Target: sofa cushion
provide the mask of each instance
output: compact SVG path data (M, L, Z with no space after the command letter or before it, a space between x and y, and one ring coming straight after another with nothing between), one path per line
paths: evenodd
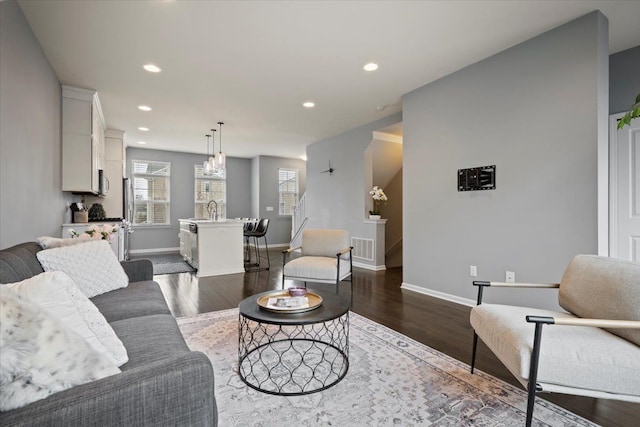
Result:
M127 276L107 240L95 240L83 244L49 249L38 252L36 256L46 271L62 271L68 274L83 292L90 298L115 289L126 287L129 281Z
M169 314L161 314L118 320L110 324L127 349L129 361L120 368L125 371L150 364L157 361L179 355L190 351L184 340L182 335L173 316Z
M129 318L159 314L171 314L158 283L152 281L132 282L127 287L102 294L90 299L98 308L107 321L111 323L115 321Z
M21 296L29 299L37 304L61 323L68 329L77 333L97 351L104 354L108 358L117 366L124 364L128 360L126 350L108 323L96 307L78 288L72 280L63 272L45 272L20 282L0 286L6 286Z
M640 321L640 264L628 261L591 255L576 255L565 270L559 289L559 303L561 307L581 318L628 320ZM613 333L640 345L640 329L608 329Z
M566 385L577 388L630 395L640 398L640 348L634 344L599 328L556 325L543 326L538 377L537 381L541 384ZM528 380L535 325L526 321L525 315L560 317L576 317L567 313L522 307L491 304L482 304L472 309L470 318L471 324L478 335L510 371L525 385Z
M0 412L18 408L74 386L119 373L121 371L104 355L97 351L78 334L68 329L37 304L20 296L6 286L0 286L0 345L2 349L0 360Z
M36 242L27 242L0 251L0 283L11 283L18 282L39 274L44 271L37 259L36 254L42 249Z
M303 231L302 240L302 252L303 256L314 256L335 257L337 253L350 246L349 235L348 231L344 230L322 229L307 229Z
M335 282L337 273L336 268L336 257L331 258L318 256L304 256L293 260L287 263L284 268L284 274L289 278L294 278L299 277L309 281L317 280L330 281ZM341 279L349 275L350 269L348 260L340 259L340 267Z

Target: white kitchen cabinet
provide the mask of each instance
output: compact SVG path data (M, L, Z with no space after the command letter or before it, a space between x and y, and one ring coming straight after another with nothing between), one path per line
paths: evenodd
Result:
M98 96L96 91L62 85L62 190L80 193L92 193L97 194L99 190L99 179L98 170L104 169L105 153L104 133L105 123Z
M125 155L124 138L124 131L108 129L105 133L105 156L103 169L108 182L108 191L104 196L102 203L107 217L123 217L123 184Z

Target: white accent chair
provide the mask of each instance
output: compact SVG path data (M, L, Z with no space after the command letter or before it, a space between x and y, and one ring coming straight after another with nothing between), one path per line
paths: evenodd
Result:
M284 290L285 279L303 281L306 287L307 282L326 283L336 284L336 293L338 293L340 281L352 276L352 249L350 242L349 233L345 230L319 229L305 229L302 234L302 246L287 249L283 251L283 271L282 286ZM291 260L287 262L288 257L293 251L301 250L302 256Z
M636 402L640 402L640 263L590 255L576 255L565 270L560 284L525 284L477 281L473 284L478 287L478 305L471 310L470 320L474 333L471 373L474 369L478 336L528 391L526 426L531 426L536 392L552 392ZM559 288L559 305L568 312L562 312L496 304L481 304L484 287Z

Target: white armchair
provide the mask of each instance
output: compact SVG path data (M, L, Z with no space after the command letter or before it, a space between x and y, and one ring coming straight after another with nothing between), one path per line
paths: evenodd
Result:
M473 282L478 288L478 305L472 309L470 319L474 332L471 373L474 369L478 336L528 391L526 427L532 424L535 396L536 392L552 392L636 402L640 402L640 263L590 255L578 255L570 262L559 284L526 284L480 281ZM490 287L541 288L559 288L559 305L568 312L553 311L514 306L482 303L483 290Z
M326 283L335 284L337 294L340 281L352 276L352 250L349 239L349 233L345 230L319 229L308 229L303 231L302 238L302 246L287 249L283 251L283 271L282 286L284 290L285 279L304 281L305 287L307 282ZM289 256L295 250L300 250L303 256L287 261Z

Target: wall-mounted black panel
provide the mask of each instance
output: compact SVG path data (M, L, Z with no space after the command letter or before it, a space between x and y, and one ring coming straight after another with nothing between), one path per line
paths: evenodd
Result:
M458 191L492 190L495 189L495 176L496 166L494 165L479 167L458 170Z

